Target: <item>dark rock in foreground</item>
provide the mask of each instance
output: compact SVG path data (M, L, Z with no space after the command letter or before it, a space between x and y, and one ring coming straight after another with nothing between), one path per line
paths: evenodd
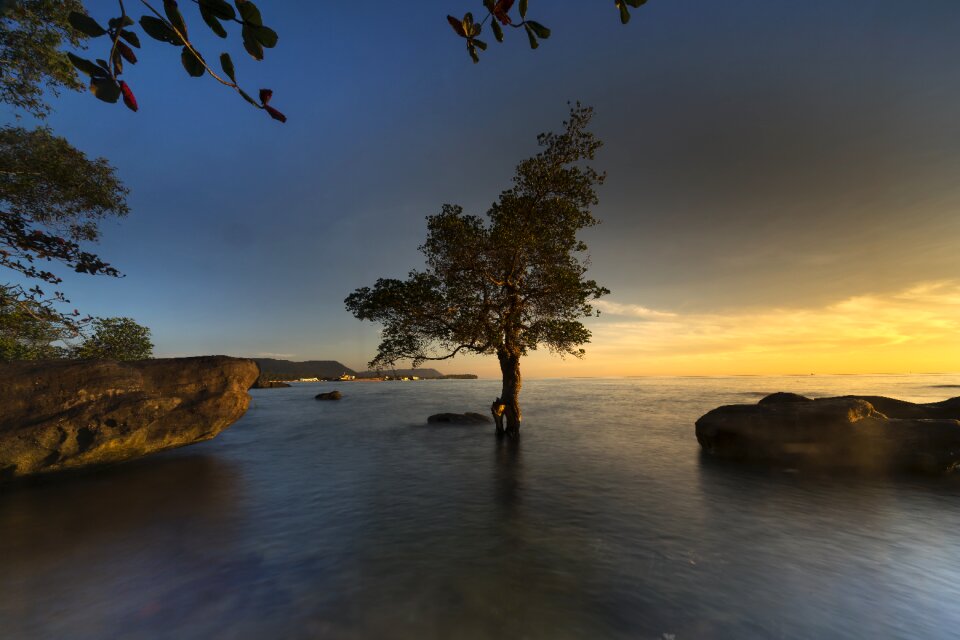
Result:
M343 397L340 391L336 390L333 391L319 394L315 396L315 399L320 400L339 400Z
M491 418L482 414L472 412L468 412L463 414L451 413L447 413L435 414L428 417L427 422L430 424L447 424L470 425L486 424L492 422Z
M205 357L151 360L131 362L101 361L41 361L0 363L0 479L10 479L112 463L213 438L243 415L250 401L247 391L260 373L254 361L220 356Z
M696 421L696 436L704 451L715 456L794 464L810 464L883 470L945 471L954 468L960 461L960 397L936 403L917 404L879 396L850 396L820 399L810 399L795 394L777 393L762 399L755 405L729 405L712 410Z

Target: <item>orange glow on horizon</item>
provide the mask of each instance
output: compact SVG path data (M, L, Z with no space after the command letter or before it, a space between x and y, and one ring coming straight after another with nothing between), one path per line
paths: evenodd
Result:
M924 282L899 292L856 296L819 308L782 309L758 309L751 312L679 314L612 300L598 302L603 316L587 323L594 335L583 360L553 356L544 351L528 354L521 367L526 378L593 376L782 375L807 374L944 373L960 371L960 281ZM500 377L495 358L470 357L447 363L445 369L476 373L483 377Z

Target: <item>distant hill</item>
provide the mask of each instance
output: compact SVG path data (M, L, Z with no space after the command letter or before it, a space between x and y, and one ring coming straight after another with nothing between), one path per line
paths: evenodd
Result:
M285 380L304 378L337 378L344 374L351 375L357 375L355 371L337 361L308 361L298 362L266 358L254 358L263 374L267 374L274 379L287 379Z
M435 369L429 368L419 368L417 369L384 369L379 372L370 370L360 372L356 375L360 378L368 378L384 376L409 377L417 377L423 379L442 379L446 376Z

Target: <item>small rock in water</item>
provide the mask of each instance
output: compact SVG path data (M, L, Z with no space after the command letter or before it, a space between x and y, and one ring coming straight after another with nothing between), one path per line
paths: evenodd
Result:
M778 403L801 402L809 402L813 399L798 394L787 392L775 392L777 393L770 394L758 401L758 404L771 404Z
M335 390L333 391L319 394L315 396L315 399L320 400L340 400L342 397L341 391Z

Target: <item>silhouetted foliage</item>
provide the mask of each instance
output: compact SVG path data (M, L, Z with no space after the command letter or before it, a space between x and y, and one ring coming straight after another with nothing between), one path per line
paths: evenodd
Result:
M480 21L475 20L473 13L468 11L461 19L448 15L446 19L456 34L465 39L467 51L474 63L479 63L479 51L485 51L488 47L487 42L477 37L482 33L484 25L488 22L496 42L504 42L504 26L523 30L532 49L538 49L540 39L548 39L552 31L540 23L527 17L529 6L529 0L482 0L483 8L486 14ZM615 0L614 5L618 10L622 24L627 24L631 16L629 7L637 8L646 4L647 0ZM510 14L516 4L518 20Z
M428 235L420 249L426 258L426 270L411 272L406 280L379 279L373 287L360 288L345 299L347 309L359 319L382 324L382 341L370 368L380 368L408 358L416 365L428 360L444 360L465 352L498 355L503 377L502 403L506 404L507 432L518 433L521 418L518 397L521 386L520 357L542 345L556 353L581 357L591 334L579 319L594 314L590 302L610 292L585 276L588 267L587 246L576 236L580 230L598 224L589 209L598 203L595 189L606 177L583 162L592 160L601 143L587 128L593 111L578 104L572 110L562 133L542 133L537 139L543 150L518 165L512 187L502 193L483 219L464 213L460 206L444 205L440 214L427 217Z
M68 62L89 79L88 86L95 97L110 103L122 102L134 112L139 108L133 89L122 77L126 66L138 63L137 49L141 47L140 33L180 49L180 63L191 77L209 75L222 84L231 88L252 105L265 111L274 119L285 122L286 116L269 104L273 94L270 89L262 89L254 96L239 85L233 60L227 52L220 53L217 68L211 65L191 38L187 19L176 0L161 0L155 6L146 0L132 0L147 11L136 20L129 15L124 0L118 0L114 14L103 23L90 15L79 0L3 0L0 4L0 69L4 86L13 90L0 100L41 116L49 110L42 98L43 87L76 89L82 86L69 71ZM549 38L552 30L528 16L529 0L482 0L483 19L475 20L472 11L459 18L448 15L447 21L457 35L465 40L468 53L475 62L479 62L479 52L487 49L487 42L479 37L488 21L495 40L503 42L506 27L523 31L531 48L538 49L540 40ZM279 40L278 34L264 23L259 8L250 0L193 0L200 18L213 33L222 38L228 38L227 25L240 25L240 37L245 50L256 60L263 60L265 49L273 48ZM60 49L65 43L76 49L89 40L104 38L103 58L88 59L72 52L64 54ZM640 8L648 0L613 0L623 25L630 21L630 8Z
M0 5L0 101L37 117L44 117L50 109L43 95L45 89L80 89L87 85L96 98L112 103L122 102L134 112L139 108L133 89L122 77L126 67L138 63L137 51L141 46L140 33L179 49L180 63L191 77L208 75L234 90L246 101L282 122L287 118L271 105L272 91L247 92L238 84L234 62L226 51L220 54L216 66L211 65L190 38L186 19L175 0L161 0L157 5L162 11L146 0L132 0L147 11L136 21L129 15L124 0L117 0L115 14L102 23L90 15L80 0L1 0ZM225 38L229 35L224 24L238 24L244 49L256 60L264 59L264 50L278 44L278 34L264 23L258 7L249 0L235 0L233 6L225 0L194 0L201 20L218 36ZM62 48L80 49L92 41L103 42L102 57L91 60ZM75 69L88 78L86 82L78 80Z
M94 95L103 101L115 103L121 99L130 110L137 111L139 107L132 89L125 80L120 79L127 65L137 64L138 59L134 49L139 49L141 44L136 25L149 37L180 49L180 61L187 74L193 77L209 75L222 84L233 89L246 101L269 114L274 119L285 122L287 117L269 104L273 90L261 89L255 98L238 84L234 62L226 51L219 55L219 70L212 67L189 36L187 21L175 0L162 0L162 13L147 0L137 0L148 12L136 21L128 14L123 0L118 0L117 14L108 20L105 26L83 11L71 11L66 18L73 29L91 39L105 38L105 58L93 61L71 53L67 54L72 64L90 79L89 86ZM238 23L244 49L256 60L263 60L265 49L274 47L278 41L277 32L265 25L258 7L249 0L235 0L233 6L225 0L195 0L200 19L219 37L225 38L229 35L224 24Z

